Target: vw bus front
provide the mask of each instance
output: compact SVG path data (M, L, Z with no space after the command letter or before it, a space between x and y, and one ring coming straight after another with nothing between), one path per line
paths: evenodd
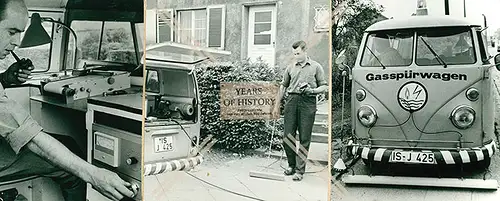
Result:
M481 27L460 19L444 17L416 16L408 19L392 19L379 22L369 27L365 32L352 73L352 131L354 135L349 150L355 155L361 157L366 164L378 163L385 164L420 164L433 166L437 168L442 165L479 165L479 167L488 167L495 149L494 132L494 98L492 88L491 66ZM488 188L496 188L496 180L494 186L488 184ZM420 184L408 180L415 185Z

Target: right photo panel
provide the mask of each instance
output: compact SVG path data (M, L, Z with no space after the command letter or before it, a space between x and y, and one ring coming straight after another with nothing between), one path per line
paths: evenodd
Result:
M498 152L498 136L500 81L499 73L500 67L500 20L498 9L500 2L487 0L332 0L332 102L332 169L331 200L383 201L424 201L447 200L480 201L499 200L500 159Z
M191 1L177 0L147 0L145 15L146 30L145 71L145 119L143 137L144 174L143 181L143 201L167 200L172 201L237 201L241 200L290 201L328 201L330 177L329 158L329 89L328 85L330 68L330 0L232 0Z

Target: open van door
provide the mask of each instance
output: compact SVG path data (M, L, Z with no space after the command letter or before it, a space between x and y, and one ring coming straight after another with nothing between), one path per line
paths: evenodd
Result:
M195 65L207 60L231 54L231 52L197 47L171 42L165 42L148 47L146 51L145 63L146 69L146 83L145 87L146 95L146 117L144 137L144 176L159 174L172 171L189 169L201 163L203 159L199 153L200 123L201 108L198 85L194 71Z

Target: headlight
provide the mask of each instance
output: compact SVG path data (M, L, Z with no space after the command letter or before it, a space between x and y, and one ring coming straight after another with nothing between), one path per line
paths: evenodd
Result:
M475 120L475 112L471 107L462 105L462 106L457 107L452 111L451 116L451 120L455 127L459 128L460 129L466 129L472 126Z
M366 96L366 92L364 90L360 89L358 90L357 90L355 95L357 100L359 101L363 101L364 100Z
M368 106L364 105L359 108L357 113L358 119L363 126L368 127L372 127L375 123L377 119L377 115L375 110L370 106Z
M478 90L474 88L471 88L466 91L466 96L470 101L474 101L478 100L479 96L479 92Z

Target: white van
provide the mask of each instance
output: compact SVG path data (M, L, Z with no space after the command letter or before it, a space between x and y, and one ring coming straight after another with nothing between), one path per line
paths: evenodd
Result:
M342 52L336 62L344 70L348 70L352 78L352 129L353 137L350 142L349 149L352 154L359 157L368 165L375 163L390 164L396 163L429 165L437 167L441 165L471 165L475 168L485 168L489 166L491 158L496 149L494 129L494 90L491 65L484 33L480 25L473 24L461 19L444 16L413 16L406 19L390 19L373 24L366 29L353 69L341 63L346 59Z

